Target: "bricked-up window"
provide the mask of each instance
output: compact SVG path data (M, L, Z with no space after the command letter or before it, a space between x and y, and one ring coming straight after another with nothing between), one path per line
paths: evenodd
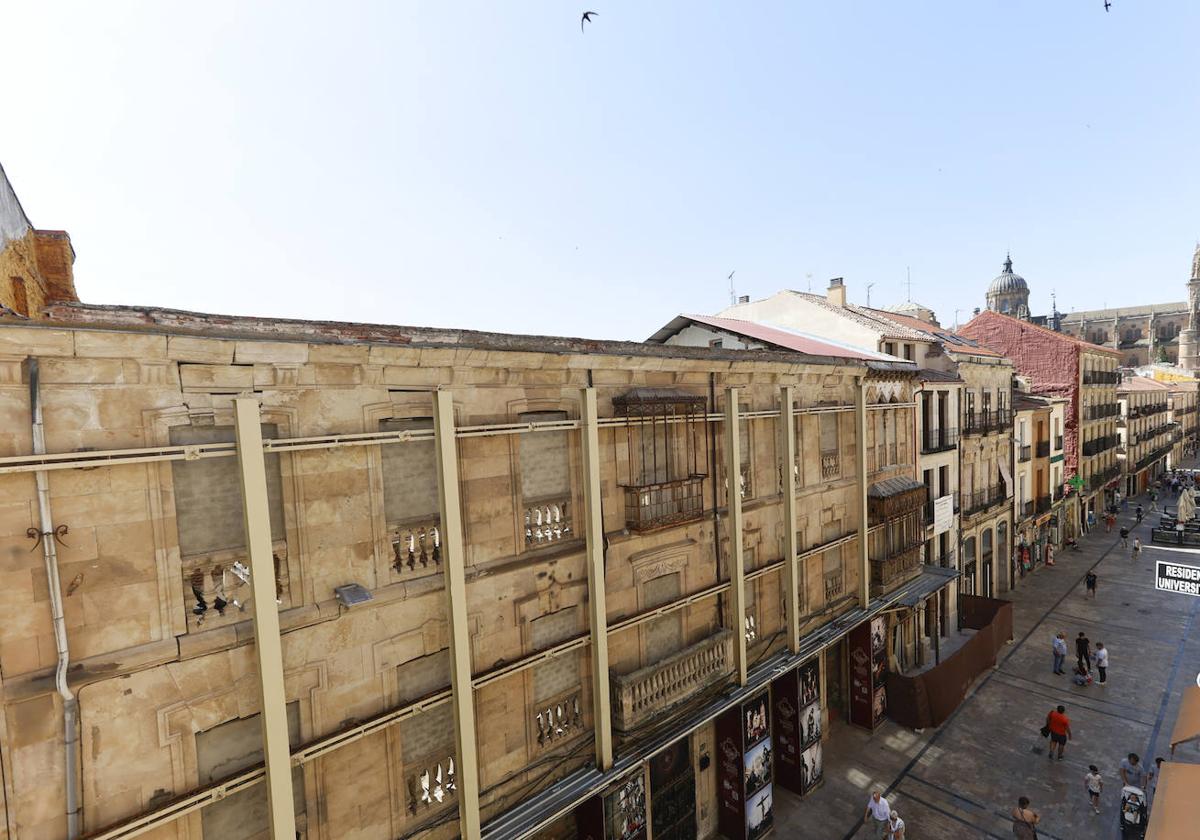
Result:
M263 761L260 715L255 714L227 722L196 734L196 758L200 784L205 785L224 779ZM255 840L269 835L269 815L266 784L259 784L224 798L205 807L201 813L203 837L225 840ZM293 767L292 772L293 801L299 831L305 832L306 801L302 767ZM293 701L286 706L289 740L293 747L300 743L299 703Z
M435 444L431 438L381 445L385 515L389 524L438 515L438 492ZM380 431L414 431L427 432L433 429L433 421L429 416L416 418L390 419L380 421Z
M181 555L185 557L245 547L242 497L236 456L171 462L174 489L175 509ZM278 454L267 454L265 458L268 501L272 540L283 540L285 532L282 501L282 479ZM199 426L183 425L170 428L170 444L175 445L209 444L235 441L233 426ZM273 424L262 424L263 439L278 437L277 427Z
M546 747L579 734L582 728L581 678L578 654L569 652L534 667L531 674L533 705L530 715L531 730L538 746ZM571 607L531 620L529 632L529 645L533 652L541 651L579 635L581 631L578 607Z
M681 649L683 638L682 611L676 611L652 620L643 625L645 642L645 664L654 663ZM643 609L651 609L674 602L682 595L680 575L678 572L649 579L643 585Z
M574 537L571 514L571 481L568 431L564 430L538 430L517 435L525 541L526 548L535 548ZM542 423L568 420L567 413L563 411L538 411L518 414L521 423Z

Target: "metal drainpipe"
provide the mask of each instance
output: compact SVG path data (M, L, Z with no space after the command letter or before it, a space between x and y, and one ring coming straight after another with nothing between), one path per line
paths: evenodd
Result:
M47 471L38 469L35 473L40 522L41 538L46 569L57 655L55 685L62 700L65 742L67 840L76 840L81 834L81 810L78 785L79 771L78 700L67 684L69 655L56 548L56 534L51 513ZM40 398L38 359L29 356L28 362L30 389L31 419L34 455L46 454L43 419Z

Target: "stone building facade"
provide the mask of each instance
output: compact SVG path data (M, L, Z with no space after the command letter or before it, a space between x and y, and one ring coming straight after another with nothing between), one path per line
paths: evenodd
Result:
M1064 397L1068 401L1064 417L1064 492L1073 499L1067 506L1067 536L1071 536L1089 512L1100 515L1117 486L1120 470L1116 459L1119 406L1116 399L1119 353L1031 323L986 310L961 328L961 333L1003 354L1012 361L1016 372L1027 381L1032 394Z
M1129 496L1145 492L1168 467L1169 456L1181 443L1183 435L1177 422L1172 421L1170 413L1171 386L1146 377L1133 376L1123 379L1117 389L1121 410L1118 426L1120 444L1118 454L1124 478L1124 492Z
M1018 580L1048 559L1052 559L1052 552L1061 548L1064 484L1064 438L1063 434L1065 399L1030 394L1018 390L1014 396L1014 472L1017 488L1014 497L1014 513L1017 545L1013 557L1014 581Z
M288 724L296 831L309 838L471 835L459 818L474 809L498 836L519 836L624 780L658 738L686 744L688 783L662 795L694 797L697 835L715 834L717 799L712 725L689 722L731 685L750 691L764 668L821 660L824 708L846 709L848 689L843 633L875 616L886 616L891 659L919 658L924 603L951 579L925 570L920 557L920 493L916 495L912 365L764 351L682 348L409 328L214 317L165 310L58 303L43 308L36 320L0 317L0 576L0 690L5 839L67 837L64 699L55 686L57 600L70 658L67 683L78 705L78 785L82 830L117 839L134 819L153 837L258 837L265 824L259 671L255 664L251 568L272 570L281 634L284 707L272 711ZM267 558L251 558L243 521L233 409L242 397L257 400L264 446ZM868 490L900 486L912 512L879 522L866 515ZM30 419L34 392L43 412L47 456L38 456ZM61 586L53 598L41 553L52 540ZM606 606L598 629L588 611L598 568ZM611 715L598 721L596 691L603 674ZM456 464L454 517L440 477ZM600 731L610 732L617 764L600 760ZM46 478L50 522L39 517L38 475ZM370 599L348 605L339 589L353 583ZM447 417L456 455L434 425ZM460 664L471 688L450 690ZM461 517L460 537L443 529ZM589 498L601 516L592 531ZM597 634L608 652L597 665ZM919 608L896 609L901 594Z
M38 230L30 223L2 167L0 167L0 313L7 311L23 317L35 317L47 303L78 300L74 289L73 276L74 250L65 231Z

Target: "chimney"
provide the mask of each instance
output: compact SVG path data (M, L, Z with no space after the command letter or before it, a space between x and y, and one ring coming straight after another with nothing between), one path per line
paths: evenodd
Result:
M845 307L846 303L846 289L842 277L839 277L830 279L830 284L827 293L827 299L830 304L841 307Z
M740 304L745 304L750 302L750 295L743 295L739 296L737 302Z

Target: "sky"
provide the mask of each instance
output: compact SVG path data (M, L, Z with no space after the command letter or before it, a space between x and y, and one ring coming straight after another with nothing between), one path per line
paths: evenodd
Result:
M843 276L854 303L892 305L910 298L933 308L944 325L967 321L1010 250L1016 271L1029 280L1033 313L1047 312L1054 290L1060 311L1182 300L1200 232L1200 79L1196 64L1200 4L1192 0L1092 0L960 0L736 3L609 0L497 2L61 2L47 0L6 7L0 70L6 78L0 115L0 160L35 227L69 230L77 253L76 284L82 300L213 312L642 340L679 313L714 313L729 303L731 270L737 294L760 298L783 288L824 291L830 277ZM598 12L581 34L581 11Z

